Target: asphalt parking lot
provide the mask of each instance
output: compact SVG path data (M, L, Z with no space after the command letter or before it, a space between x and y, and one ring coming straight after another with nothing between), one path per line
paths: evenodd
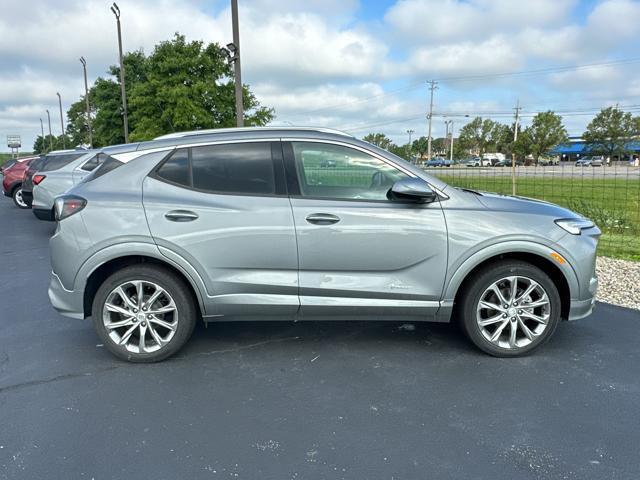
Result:
M197 328L192 340L177 358L155 365L132 365L115 360L100 344L90 322L62 318L50 307L46 294L49 268L48 239L55 225L37 221L29 211L18 211L9 199L0 199L0 479L64 478L73 479L189 478L272 479L636 479L640 477L640 312L601 304L590 319L561 325L552 341L535 355L520 359L495 359L477 352L452 326L427 324L405 325L395 322L347 323L224 323Z

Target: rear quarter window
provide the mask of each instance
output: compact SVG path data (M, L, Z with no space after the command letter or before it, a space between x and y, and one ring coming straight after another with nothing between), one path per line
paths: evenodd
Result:
M63 167L82 156L86 154L86 152L80 152L78 153L57 155L45 157L45 160L43 165L39 167L41 171L53 171L59 169Z

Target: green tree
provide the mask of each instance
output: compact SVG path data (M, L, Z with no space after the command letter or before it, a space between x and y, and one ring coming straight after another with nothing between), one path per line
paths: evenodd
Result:
M363 139L364 141L372 144L384 149L389 149L392 143L390 139L386 135L382 133L368 133Z
M65 148L72 148L73 146L70 142L70 138L66 137L63 142L63 136L45 135L44 139L40 134L34 142L33 151L36 154L47 153L53 150L60 150Z
M396 145L391 143L388 148L389 152L402 158L408 161L411 161L412 153L412 148L408 144L400 145Z
M498 124L490 119L484 119L477 117L465 125L460 131L458 141L460 148L473 151L481 156L487 151L490 146L495 145L494 131Z
M526 129L528 138L530 141L530 152L533 156L537 164L539 157L545 155L554 147L568 140L567 132L562 123L562 117L551 111L538 113L533 119L531 125Z
M494 151L507 154L511 153L511 150L514 136L513 125L507 125L499 123L495 123L494 127L491 131L490 134L489 143Z
M134 125L131 130L131 139L136 140L149 139L168 132L208 128L231 127L236 125L233 71L227 59L227 51L217 44L204 45L201 41L187 42L183 35L176 34L172 40L159 43L151 55L145 59L139 81L131 89L131 115ZM244 85L243 92L243 101L246 126L263 125L273 119L273 110L261 106L253 94Z
M596 153L604 155L611 159L615 156L621 157L628 153L627 143L634 137L638 135L638 120L633 118L631 114L624 112L616 107L609 107L601 110L588 125L583 137L590 151Z
M235 99L233 70L227 59L226 50L214 43L206 45L202 42L187 42L184 36L176 34L171 40L159 43L147 58L141 50L124 54L125 74L127 92L130 139L134 141L147 140L169 132L235 126ZM89 90L94 146L99 147L124 142L122 106L118 67L110 66L107 78L98 78ZM67 131L74 145L88 142L84 96L71 105L67 114ZM249 87L245 85L243 99L246 125L251 126L265 125L275 117L273 109L262 107Z
M510 148L511 153L518 159L523 159L531 154L531 140L529 128L519 131L518 137L516 141L511 143Z
M428 151L428 140L426 136L422 136L412 142L412 150L421 158L425 156Z

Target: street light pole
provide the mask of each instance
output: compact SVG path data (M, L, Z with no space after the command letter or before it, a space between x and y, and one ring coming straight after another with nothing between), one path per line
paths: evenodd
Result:
M84 57L80 57L80 61L83 66L83 70L85 90L85 96L86 112L87 122L89 141L90 148L93 148L92 129L91 121L90 108L89 96L87 78L86 61Z
M239 31L238 8L237 0L231 0L232 25L233 33L233 53L235 85L235 99L236 121L237 127L244 127L243 108L243 93L241 77L240 46Z
M409 146L411 146L411 143L412 135L414 132L414 130L413 129L409 129L405 132L409 135Z
M432 80L427 82L430 86L430 101L428 119L428 153L427 160L431 160L432 150L432 141L431 136L432 128L433 106L433 100L434 92L437 88L437 81Z
M110 9L115 15L117 22L117 28L119 52L120 74L121 91L123 114L124 137L125 143L129 143L128 117L126 95L125 76L125 72L123 60L122 43L121 33L120 12L118 5L114 2Z
M451 129L450 136L451 134L450 141L450 161L453 166L453 154L454 134L454 124L453 120L450 120L451 124Z
M45 148L45 140L43 124L42 118L40 118L41 128L42 147L43 151Z
M51 124L50 113L48 109L46 110L48 121L49 136L50 150L48 151L53 151L52 135Z
M453 128L453 120L449 120L445 121L446 132L446 136L445 137L446 141L449 145L449 148L452 149L451 144L451 142L449 129L450 125L452 130Z
M66 141L64 128L63 115L61 96L59 92L55 93L57 94L59 101L59 107L60 115L61 127L63 143L63 149L66 149Z

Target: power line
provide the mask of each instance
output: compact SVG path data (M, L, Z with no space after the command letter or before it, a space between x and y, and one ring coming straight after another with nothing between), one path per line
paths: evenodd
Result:
M513 76L537 75L542 74L557 73L574 70L581 70L600 67L627 64L638 63L640 62L640 57L634 57L636 58L623 59L614 61L586 64L567 66L561 66L519 71L479 74L469 75L454 77L445 77L436 80L440 82L448 82L475 79L492 78L498 77Z

